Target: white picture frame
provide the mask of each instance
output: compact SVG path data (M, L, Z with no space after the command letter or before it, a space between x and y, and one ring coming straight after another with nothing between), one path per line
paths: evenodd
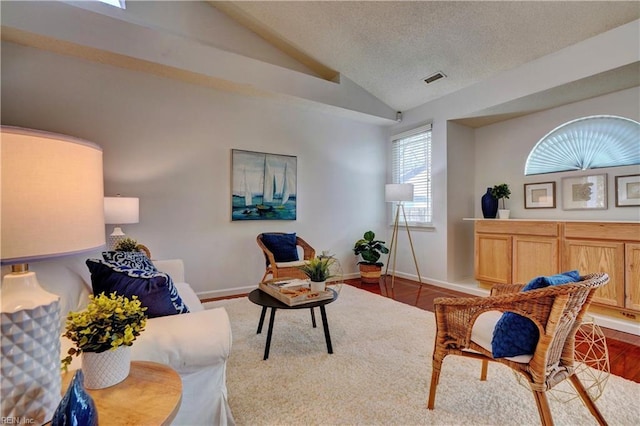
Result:
M556 181L552 182L524 183L524 189L525 195L524 199L525 205L525 209L531 209L556 208Z
M615 176L616 199L615 203L616 207L623 207L640 206L640 174L633 175Z
M591 175L562 178L562 206L563 210L589 210L608 209L607 198L607 174L600 174L596 175Z

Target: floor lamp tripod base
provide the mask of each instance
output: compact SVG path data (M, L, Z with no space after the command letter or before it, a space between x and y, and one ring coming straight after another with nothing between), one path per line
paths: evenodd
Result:
M399 202L396 211L388 261L385 272L385 287L386 285L386 279L388 276L389 264L393 261L391 286L392 298L393 294L395 280L397 252L399 228L399 219L400 211L402 211L404 222L404 226L407 232L407 236L409 241L412 255L417 274L417 277L420 284L415 304L416 306L421 294L422 286L421 276L409 228L407 221L403 203Z

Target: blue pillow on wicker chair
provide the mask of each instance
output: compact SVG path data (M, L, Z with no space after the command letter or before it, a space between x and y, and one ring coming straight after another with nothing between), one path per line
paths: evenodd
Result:
M297 240L296 233L283 234L269 233L264 233L262 236L262 240L264 244L273 254L276 262L282 262L299 261L299 255L297 249Z
M539 337L539 331L535 324L528 318L512 312L505 312L495 326L492 341L492 354L494 358L508 357L512 357L520 355L533 354L537 345ZM580 281L580 273L576 270L575 270L551 276L534 278L524 287L522 291L527 291L568 283Z
M92 288L94 294L104 293L109 294L113 292L130 298L134 295L138 296L142 306L148 307L146 313L149 318L179 314L189 312L188 308L181 299L169 275L162 272L150 272L132 268L122 265L116 265L100 259L88 259L86 263L91 273Z
M108 262L115 265L127 266L134 269L152 272L159 272L152 262L143 252L108 251L106 252L102 252L103 259Z

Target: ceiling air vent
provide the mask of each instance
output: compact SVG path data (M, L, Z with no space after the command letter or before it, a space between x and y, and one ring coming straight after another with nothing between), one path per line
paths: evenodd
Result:
M424 81L426 84L430 84L434 82L443 78L446 78L446 75L443 73L439 71L425 78Z

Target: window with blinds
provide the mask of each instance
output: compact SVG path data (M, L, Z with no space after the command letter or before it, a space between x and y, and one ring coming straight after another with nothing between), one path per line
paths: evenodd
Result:
M431 125L428 125L391 137L392 150L391 168L392 178L392 183L411 183L414 187L414 202L404 202L404 208L406 216L407 224L418 226L430 225L432 221L432 198L431 175ZM393 218L396 213L397 203L393 203ZM401 221L405 219L400 216Z

